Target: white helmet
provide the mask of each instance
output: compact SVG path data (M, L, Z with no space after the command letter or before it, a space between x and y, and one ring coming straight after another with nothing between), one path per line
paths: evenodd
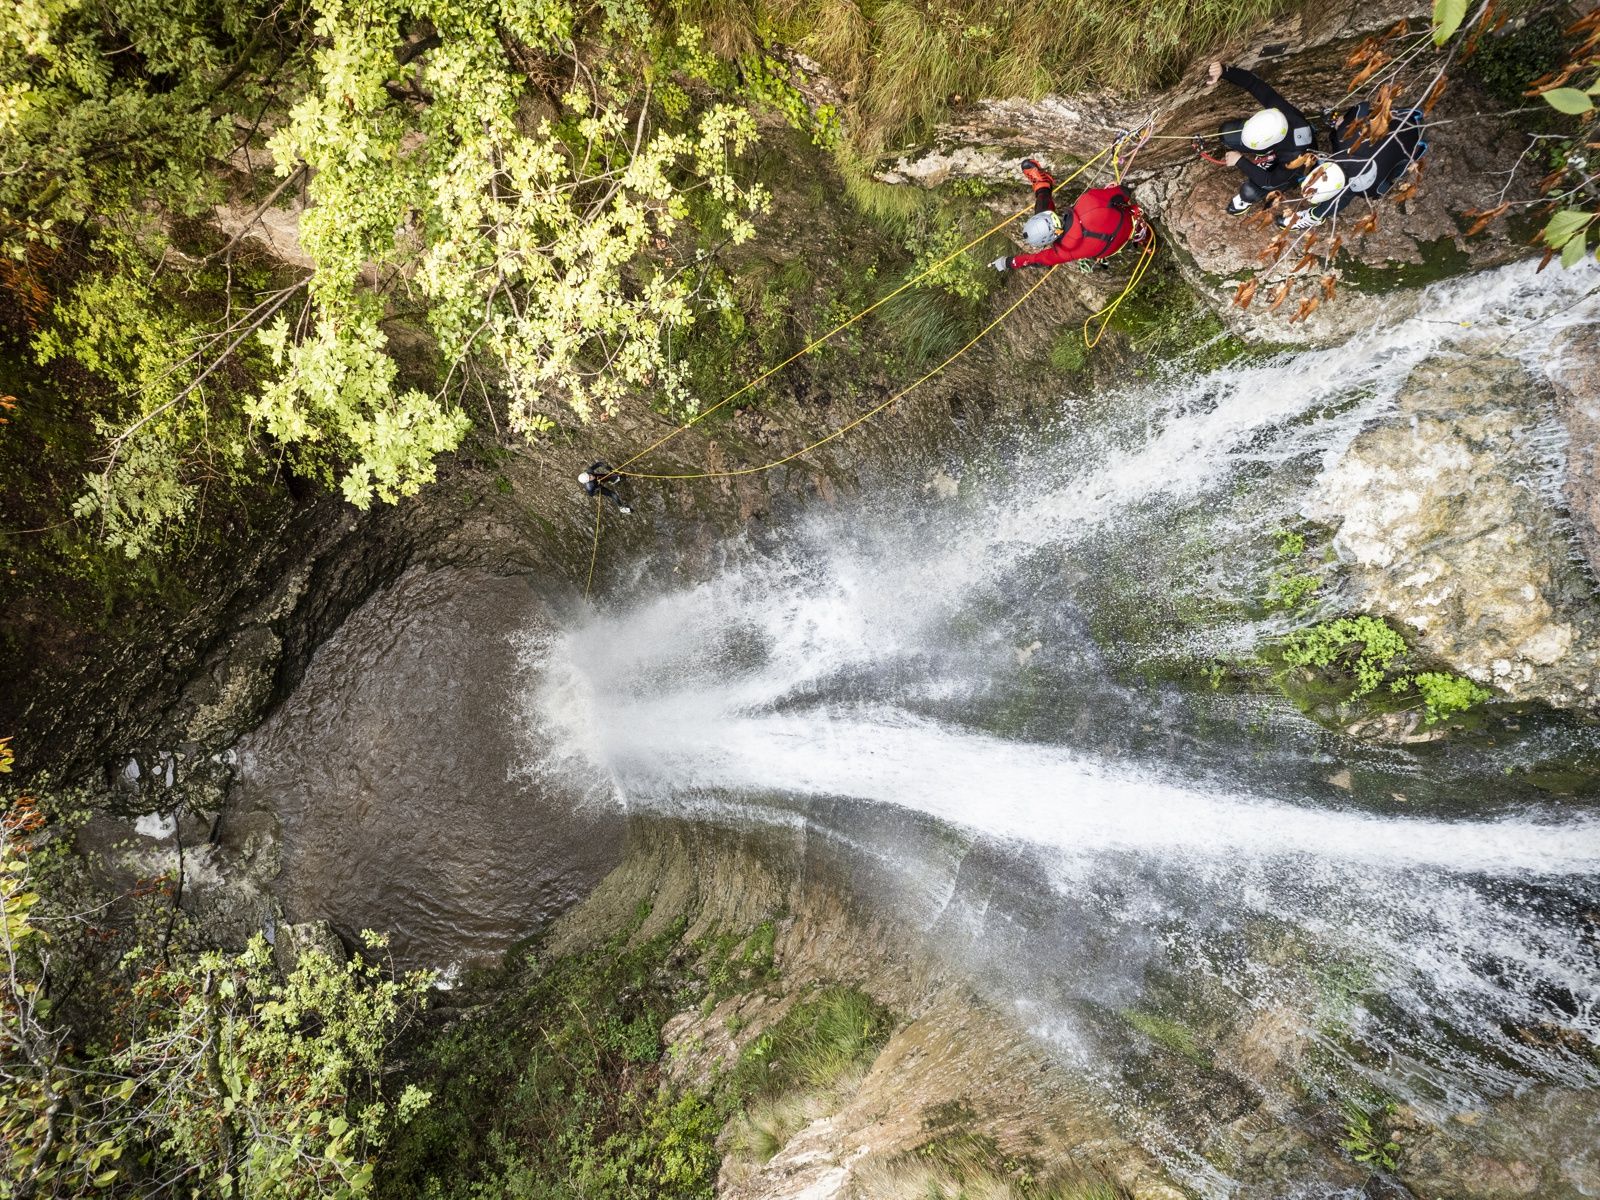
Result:
M586 471L578 473L578 482L581 484L586 484L590 482L592 478L591 474Z
M1259 111L1246 120L1240 132L1241 140L1247 148L1257 151L1264 150L1277 144L1287 136L1289 129L1287 117L1279 108L1270 108Z
M1318 166L1307 176L1302 185L1302 196L1308 202L1318 204L1331 200L1346 187L1346 177L1343 169L1337 163L1327 162Z
M1053 209L1033 214L1024 225L1023 236L1026 243L1032 250L1042 250L1054 244L1062 236L1063 228L1059 215Z

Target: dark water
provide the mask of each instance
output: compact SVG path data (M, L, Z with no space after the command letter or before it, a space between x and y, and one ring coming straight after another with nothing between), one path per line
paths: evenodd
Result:
M327 918L347 936L367 928L389 933L399 960L437 965L492 962L512 939L526 935L588 891L620 858L621 818L615 807L583 804L577 788L556 796L519 774L529 748L518 722L517 640L539 621L540 606L528 581L450 568L412 571L375 597L320 649L295 694L241 745L241 806L276 810L283 828L282 869L276 889L290 919Z

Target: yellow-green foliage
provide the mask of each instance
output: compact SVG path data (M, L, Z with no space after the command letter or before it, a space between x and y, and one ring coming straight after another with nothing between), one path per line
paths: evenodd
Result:
M1408 650L1404 638L1381 620L1367 616L1328 621L1287 635L1282 646L1283 659L1292 666L1330 667L1336 664L1350 671L1356 678L1355 697L1367 695L1378 687L1387 671Z
M1432 724L1489 700L1493 693L1463 676L1438 672L1423 672L1411 677L1410 682L1422 696L1426 706L1428 724Z
M426 1106L429 1094L409 1085L392 1097L385 1094L388 1049L407 1012L421 1003L432 978L418 973L397 981L370 961L336 963L320 951L305 952L285 977L259 935L240 953L178 953L166 939L145 941L122 960L115 979L94 981L107 992L114 1020L114 1043L104 1047L65 1025L56 1009L59 978L89 920L106 920L105 903L86 913L66 910L50 884L60 882L62 842L45 839L46 820L31 797L17 797L0 814L0 1198L82 1194L118 1185L129 1195L158 1194L164 1179L185 1178L184 1194L200 1197L361 1197L370 1189L374 1153L392 1130ZM382 944L369 934L369 951Z
M1349 672L1356 679L1352 699L1372 694L1409 651L1404 637L1385 622L1367 615L1319 623L1286 635L1281 650L1284 661L1292 666L1328 668ZM1443 672L1402 673L1387 681L1393 695L1417 694L1424 704L1429 725L1491 699L1492 693L1465 677Z

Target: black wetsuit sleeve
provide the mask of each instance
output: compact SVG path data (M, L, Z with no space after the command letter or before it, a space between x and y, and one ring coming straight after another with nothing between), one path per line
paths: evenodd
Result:
M1309 122L1303 114L1270 86L1253 73L1242 68L1228 66L1222 71L1221 79L1248 92L1264 108L1278 108L1283 112L1291 128L1297 125L1309 126Z
M1281 164L1276 164L1271 168L1263 168L1247 157L1241 157L1234 167L1248 180L1263 192L1279 191L1292 186L1299 181L1300 172Z

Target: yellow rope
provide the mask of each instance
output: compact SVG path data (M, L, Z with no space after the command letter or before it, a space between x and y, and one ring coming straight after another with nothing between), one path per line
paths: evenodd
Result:
M1114 300L1084 321L1083 336L1086 348L1093 349L1101 339L1114 314L1132 290L1141 280L1154 256L1156 245L1156 235L1152 229L1142 250L1140 258L1133 269L1123 290ZM1097 319L1099 323L1091 339L1090 327Z
M814 442L777 460L757 466L718 471L672 474L627 473L633 478L663 480L687 480L749 475L772 469L797 459L869 420L942 371L974 346L1026 301L1058 269L1052 266L1015 301L963 346L925 374L871 410Z
M795 353L747 382L735 391L629 458L616 469L617 474L635 475L625 468L658 448L758 385L788 365L819 347L844 330L931 275L940 268L1000 231L1029 210L1021 209L1005 218L978 236L939 260L874 303L831 329ZM1054 186L1056 192L1114 150L1117 143L1112 143ZM668 478L672 476L633 476L637 477Z
M595 520L590 563L585 587L584 596L585 602L589 599L591 594L597 555L601 524L601 510L600 497L598 493L594 497Z

